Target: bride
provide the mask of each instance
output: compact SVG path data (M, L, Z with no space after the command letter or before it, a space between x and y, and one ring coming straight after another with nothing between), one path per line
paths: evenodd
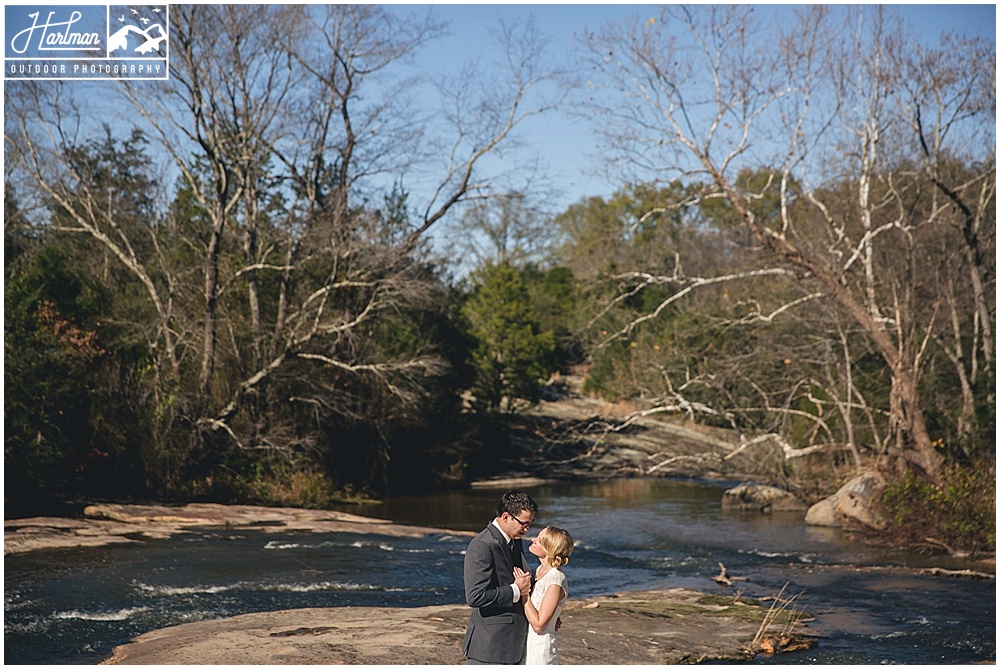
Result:
M530 597L525 599L524 607L529 626L527 644L526 665L546 664L558 664L558 652L556 640L557 621L565 603L568 593L566 578L561 569L568 561L574 545L571 535L565 530L552 526L543 529L532 541L528 551L539 558L540 564L535 575L535 583Z

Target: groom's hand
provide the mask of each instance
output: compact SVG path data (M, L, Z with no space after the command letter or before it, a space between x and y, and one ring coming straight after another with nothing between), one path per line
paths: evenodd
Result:
M514 581L520 592L522 602L528 595L530 591L530 574L515 566L513 574L514 574Z

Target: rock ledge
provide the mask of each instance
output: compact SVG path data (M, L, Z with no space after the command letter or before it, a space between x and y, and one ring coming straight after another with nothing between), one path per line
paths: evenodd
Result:
M84 518L60 518L40 517L5 521L4 554L8 555L40 549L135 543L152 539L164 539L174 535L214 527L236 530L255 530L272 533L297 531L318 532L350 532L417 537L432 534L449 534L472 537L474 533L409 526L336 511L195 503L177 506L100 504L85 507Z
M467 605L448 605L406 609L362 607L300 609L248 614L230 618L188 623L143 634L124 646L117 647L105 664L276 664L382 664L453 665L466 663L460 651L469 613ZM569 601L562 615L563 624L558 637L562 664L663 664L694 663L704 660L744 660L767 609L755 602L742 602L737 598L708 596L686 589L621 593L611 596Z

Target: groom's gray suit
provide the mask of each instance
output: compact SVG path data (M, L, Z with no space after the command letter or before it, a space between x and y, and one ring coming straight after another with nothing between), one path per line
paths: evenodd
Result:
M509 550L506 541L498 528L492 523L469 543L464 563L464 574L466 601L472 609L463 647L463 654L471 660L492 664L520 664L525 654L528 626L522 602L514 603L513 585L513 570L516 566L527 572L528 568L522 552L521 539L514 540L513 552Z

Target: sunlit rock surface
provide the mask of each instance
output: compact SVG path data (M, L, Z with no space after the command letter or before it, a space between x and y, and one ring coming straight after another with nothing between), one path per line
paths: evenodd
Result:
M371 664L456 665L466 663L460 652L470 610L465 604L404 609L359 607L301 609L250 614L224 619L188 623L144 634L117 648L105 664L303 664ZM635 592L568 602L562 615L563 623L558 635L561 664L636 664L653 665L748 659L747 651L769 607L731 597L710 597L684 588L659 591Z
M442 533L469 536L474 533L417 527L335 511L214 504L158 505L135 505L97 504L84 508L84 518L77 519L42 517L5 521L4 550L5 555L39 549L122 544L172 536L176 534L212 527L219 527L236 530L251 529L267 532L307 531L320 533L329 532L353 532L416 537Z
M808 505L790 492L772 486L748 484L743 484L725 491L722 500L722 508L731 510L769 512L790 511L800 512L808 510Z
M838 527L849 527L853 525L859 525L875 529L885 528L885 520L879 515L878 506L882 493L887 485L884 478L876 472L865 472L848 481L833 495L813 505L806 513L805 522L811 525Z

